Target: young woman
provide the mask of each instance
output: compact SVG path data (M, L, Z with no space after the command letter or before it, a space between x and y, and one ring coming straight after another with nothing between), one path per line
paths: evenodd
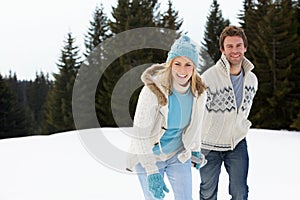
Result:
M196 70L198 63L198 52L195 45L191 42L190 38L184 35L174 42L168 54L166 63L153 65L142 74L142 80L145 85L142 90L139 97L134 118L134 135L131 145L131 152L135 152L128 160L128 169L132 170L136 170L144 193L145 199L163 199L165 195L169 190L166 186L164 180L164 174L168 177L170 183L176 200L192 200L192 194L191 157L195 157L195 167L198 169L207 162L200 152L202 121L207 95L206 97L205 87L199 75Z

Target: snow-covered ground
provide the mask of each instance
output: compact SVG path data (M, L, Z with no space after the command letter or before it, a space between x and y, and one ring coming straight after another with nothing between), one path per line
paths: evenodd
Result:
M37 136L0 140L0 200L98 200L103 199L107 200L126 199L139 200L143 199L142 192L136 176L118 172L102 164L92 155L87 147L82 140L77 131L73 131L47 136ZM248 146L250 158L250 168L248 181L249 187L249 200L264 200L268 199L277 200L294 200L300 198L299 190L300 186L300 132L276 131L269 130L251 129L248 136ZM103 134L108 141L120 149L126 149L130 140L119 129L105 128L100 131L96 129L84 130L88 134ZM228 179L227 175L223 170L221 174L219 189L219 200L229 200L228 189ZM198 172L193 168L193 195L194 200L199 199L198 194L200 179ZM170 192L165 199L173 199ZM105 153L110 155L110 151Z

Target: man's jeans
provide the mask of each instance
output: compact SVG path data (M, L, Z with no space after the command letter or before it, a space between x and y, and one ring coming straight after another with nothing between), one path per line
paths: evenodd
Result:
M182 163L177 159L178 153L171 158L167 160L162 162L162 161L156 163L159 169L160 174L164 177L164 174L166 174L168 178L174 193L174 199L177 200L192 200L192 182L191 163L191 159L188 160L184 163ZM148 200L154 200L154 199L151 194L148 190L147 177L147 175L143 167L139 164L138 164L136 168L137 172L139 172L138 175L139 180L143 190L145 199ZM168 188L170 191L171 193L171 188ZM170 194L166 193L168 194L166 195L172 195Z
M232 200L247 200L248 196L248 192L247 177L248 173L249 161L246 139L243 139L236 147L233 151L211 151L201 150L206 155L207 163L204 167L200 169L201 178L200 191L200 200L217 200L217 196L219 177L221 170L222 162L224 162L224 165L229 176L229 193L232 197Z

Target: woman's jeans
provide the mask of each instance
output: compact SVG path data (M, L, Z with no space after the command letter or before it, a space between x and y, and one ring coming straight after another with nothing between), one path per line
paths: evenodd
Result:
M202 150L202 153L204 153L208 162L204 167L200 169L201 178L200 191L200 200L217 200L217 196L219 177L221 171L221 167L223 162L226 170L229 176L229 193L232 197L232 200L247 200L248 196L248 192L247 177L248 173L249 161L246 138L244 139L231 151L210 151Z
M173 190L175 200L192 200L192 184L191 163L191 159L187 160L185 163L181 163L177 158L178 154L177 154L165 161L160 161L155 164L159 167L158 168L160 173L164 178L165 173L168 178L170 183ZM145 170L139 163L136 167L136 169L138 173L138 177L144 193L145 200L154 200L151 193L148 190L147 175ZM170 191L171 192L170 188L168 188Z

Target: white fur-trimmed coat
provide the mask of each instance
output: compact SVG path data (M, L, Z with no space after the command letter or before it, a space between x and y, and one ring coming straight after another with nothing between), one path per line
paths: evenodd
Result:
M148 174L157 173L158 171L156 164L157 161L162 160L166 160L173 155L165 155L168 157L154 155L152 149L155 144L160 144L159 142L167 127L168 115L168 95L165 89L164 82L160 79L161 75L158 75L160 71L165 69L165 64L156 64L146 69L141 78L145 85L142 89L139 96L134 118L133 132L131 144L127 161L127 169L134 171L137 164L140 163L145 169ZM207 98L206 92L202 92L202 94L198 95L194 98L190 123L183 132L182 141L183 141L184 149L182 153L178 154L178 159L183 163L187 161L191 156L191 151L200 151L201 143L201 133L204 109Z

